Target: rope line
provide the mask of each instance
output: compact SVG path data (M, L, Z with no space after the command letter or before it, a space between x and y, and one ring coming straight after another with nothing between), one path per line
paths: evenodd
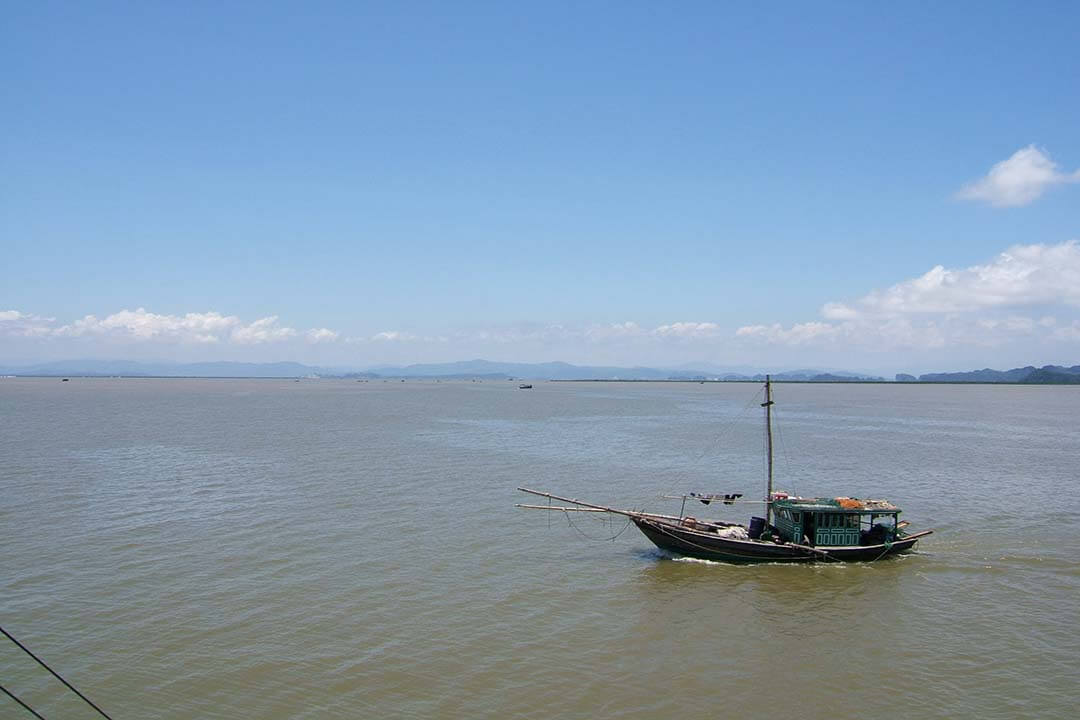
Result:
M790 491L793 495L798 495L797 487L794 481L794 470L790 458L788 449L780 420L780 413L776 407L773 408L774 422L785 465L790 481L788 484Z
M757 391L741 409L722 426L712 441L707 444L693 461L689 463L689 468L675 475L685 484L692 476L692 467L699 466L706 455L719 449L732 433L736 427L744 421L748 411L757 403L758 399L764 392L763 388ZM667 494L672 494L673 490L669 490ZM698 473L693 473L695 478Z
M614 542L629 526L631 522L630 518L627 519L626 525L613 536L605 538L593 537L581 530L572 520L569 512L564 511L564 514L570 527L574 529L585 538L594 541L610 541ZM602 521L606 522L610 522L610 519L605 517Z
M30 706L0 684L0 690L31 713L36 717L45 720L45 718L37 712Z
M894 542L892 541L885 541L884 544L885 549L873 562L879 560L889 554L892 549Z
M58 679L69 689L93 708L102 716L109 720L114 720L100 708L56 672L30 650L10 634L4 628L0 627L0 632L4 635Z
M733 431L736 425L740 423L745 417L747 413L757 402L759 397L763 395L764 389L759 389L749 400L743 408L721 428L713 442L714 447L719 447L722 443ZM712 448L707 447L698 457L695 462L700 462L704 457Z

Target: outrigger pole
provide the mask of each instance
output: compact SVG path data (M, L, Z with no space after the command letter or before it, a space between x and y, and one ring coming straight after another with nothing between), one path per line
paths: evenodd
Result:
M766 374L765 393L765 401L761 405L766 410L766 433L767 455L767 491L765 496L766 510L766 525L772 525L772 511L771 506L772 502L773 482L773 453L771 423L771 407L774 403L771 397L771 385L770 376Z
M528 509L543 509L561 511L569 511L573 510L582 511L603 512L622 515L633 518L633 517L654 518L670 520L682 520L680 518L673 516L619 509L589 503L575 499L560 496L523 487L517 487L519 491L580 506L580 508L567 508L550 506L524 505L520 504L516 506Z

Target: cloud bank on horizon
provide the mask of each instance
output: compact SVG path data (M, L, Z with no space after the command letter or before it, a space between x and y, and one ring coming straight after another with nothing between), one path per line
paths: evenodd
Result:
M40 345L65 340L78 342L82 350L105 354L129 346L187 346L200 348L279 346L279 354L304 345L337 346L343 350L339 361L361 366L384 356L381 349L392 345L415 357L431 357L429 350L435 347L445 360L451 354L472 355L524 347L545 356L517 359L558 359L576 346L613 348L627 357L642 354L640 362L653 361L646 351L668 349L673 360L682 354L723 349L743 352L758 347L842 351L853 348L874 354L967 347L995 349L1015 342L1033 350L1041 345L1075 353L1080 347L1080 243L1074 240L1054 245L1034 244L1013 246L985 263L955 270L938 265L920 276L870 291L853 301L828 301L820 308L820 318L786 326L780 323L726 327L710 321L679 321L648 327L633 321L577 326L555 324L449 330L433 336L393 329L356 337L324 326L303 331L282 324L277 314L246 322L235 316L213 311L173 315L124 309L101 318L91 314L67 323L21 310L0 311L0 338Z
M874 290L852 303L829 301L820 309L824 321L808 321L785 328L779 324L738 327L736 335L778 344L840 343L869 346L885 351L901 348L940 348L950 345L998 346L1008 341L1039 336L1060 341L1080 340L1080 321L1070 317L1064 323L1053 313L1055 309L1072 316L1080 305L1080 245L1075 240L1056 245L1023 245L1011 247L988 263L953 271L938 265L921 276L901 282L883 290Z

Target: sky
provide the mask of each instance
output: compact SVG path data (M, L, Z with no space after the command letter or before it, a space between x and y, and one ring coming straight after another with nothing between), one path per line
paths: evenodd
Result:
M0 52L0 364L76 359L285 361L349 368L472 359L614 365L812 367L894 373L1080 363L1080 5L1068 2L842 3L276 3L2 3Z

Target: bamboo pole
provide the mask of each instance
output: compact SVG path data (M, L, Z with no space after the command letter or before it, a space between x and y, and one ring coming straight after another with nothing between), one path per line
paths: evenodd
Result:
M804 545L792 543L787 543L786 546L793 547L805 551L818 554L827 558L830 557L828 551L818 549L811 546Z
M535 495L594 509L600 512L607 512L621 515L629 517L638 517L678 521L682 519L674 516L619 509L590 503L571 498L556 495L519 486L518 490L524 492Z
M549 506L545 505L515 504L515 507L527 509L533 509L557 511L568 512L579 512L606 513L609 511L593 508L575 507Z
M553 494L522 487L516 488L520 491L539 496L570 503L584 507L594 508L599 510L628 516L641 515L634 511L630 511L622 510L578 500Z
M618 509L593 504L526 488L519 488L518 490L532 494L583 506L580 511L605 512L633 517L667 521L681 524L685 518L670 515ZM562 508L554 506L518 504L514 506L529 509L536 509L572 511L576 508ZM701 520L700 524L722 527L738 526L738 523L729 523L716 520Z

